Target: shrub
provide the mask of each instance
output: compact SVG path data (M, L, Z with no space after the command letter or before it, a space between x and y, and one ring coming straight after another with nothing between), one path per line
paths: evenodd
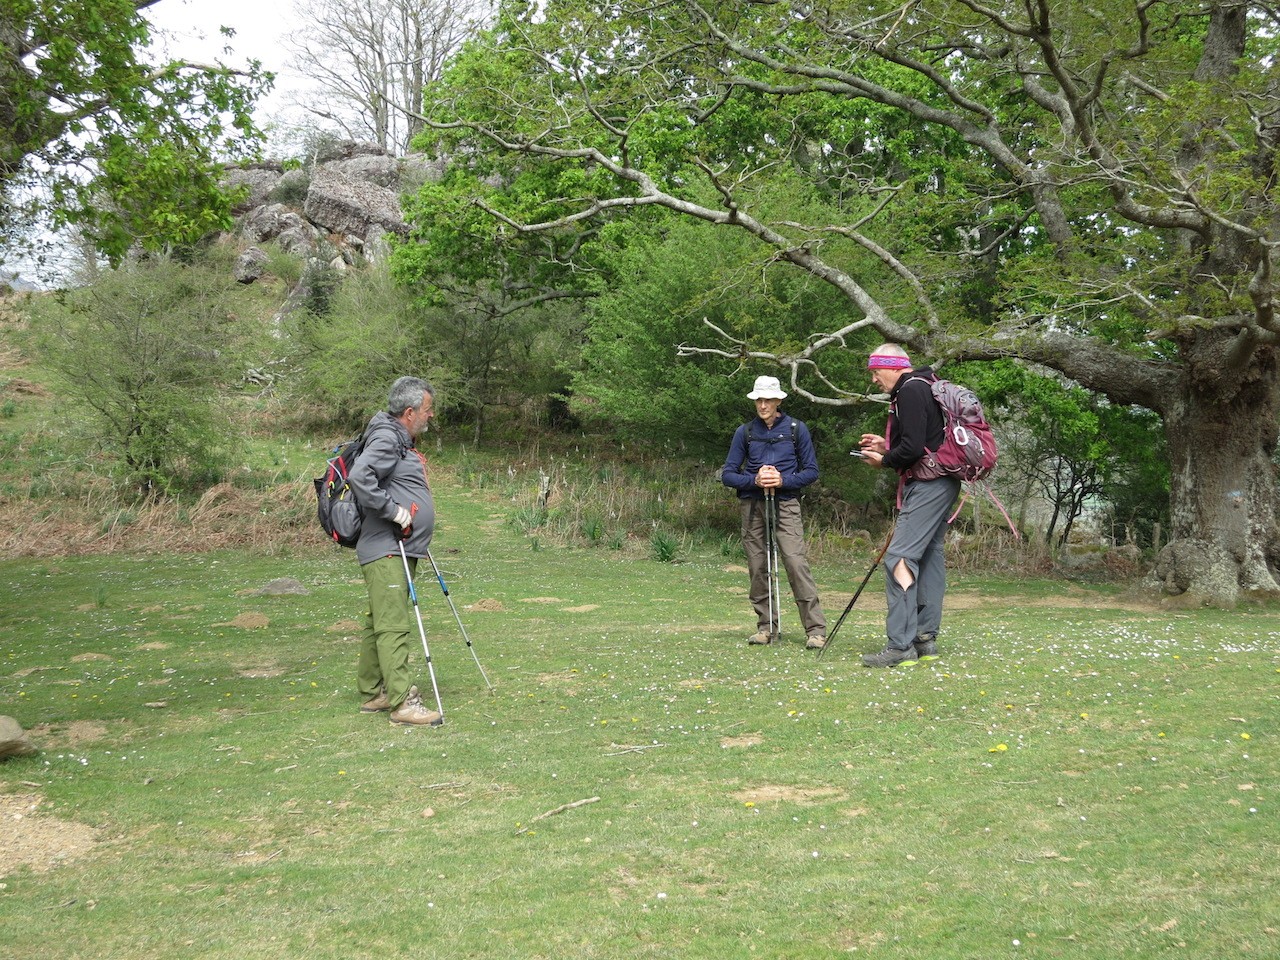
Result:
M161 261L127 266L104 274L91 286L44 300L36 317L46 359L63 381L62 394L91 413L85 422L72 421L92 444L105 450L114 459L114 471L144 494L165 494L184 489L198 490L221 479L227 463L224 447L230 428L217 392L237 378L245 339L230 303L233 282L228 276L202 267Z

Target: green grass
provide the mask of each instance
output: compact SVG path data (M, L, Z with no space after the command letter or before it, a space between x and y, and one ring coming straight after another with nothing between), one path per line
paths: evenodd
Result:
M0 923L7 955L53 958L683 958L972 958L1263 957L1280 953L1280 862L1275 797L1280 781L1280 615L1275 608L1170 613L1129 603L1113 588L955 577L938 662L890 671L863 670L856 657L881 645L879 573L823 661L806 652L790 606L781 646L750 648L744 573L712 543L682 547L676 563L659 562L649 550L538 548L508 522L512 499L437 477L437 558L495 694L488 692L434 580L420 577L420 598L447 719L443 728L402 730L356 712L354 635L364 593L352 553L323 547L286 553L120 556L0 562L0 708L34 732L42 754L0 765L0 794L43 801L28 826L93 827L96 841L78 855L0 870ZM818 564L816 571L833 622L870 560ZM298 577L308 596L261 596L252 592L280 576Z

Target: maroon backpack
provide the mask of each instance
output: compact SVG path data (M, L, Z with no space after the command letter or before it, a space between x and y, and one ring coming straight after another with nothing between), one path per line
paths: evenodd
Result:
M944 441L937 451L926 450L920 460L905 473L913 479L929 480L948 475L970 482L985 479L994 469L997 462L997 450L995 440L977 396L968 388L944 379L913 376L908 379L918 379L928 383L944 417Z

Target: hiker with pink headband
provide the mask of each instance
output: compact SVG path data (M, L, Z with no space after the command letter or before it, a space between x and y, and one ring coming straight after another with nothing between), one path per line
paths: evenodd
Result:
M929 451L939 450L944 440L945 419L929 385L935 375L930 367L914 368L906 351L899 345L887 343L875 348L867 363L873 383L890 397L890 408L884 436L864 433L857 452L869 466L893 468L900 475L898 519L883 561L886 574L886 645L883 650L862 657L865 667L890 667L936 657L946 583L943 546L950 510L960 491L960 481L953 475L924 480L911 476L911 469Z

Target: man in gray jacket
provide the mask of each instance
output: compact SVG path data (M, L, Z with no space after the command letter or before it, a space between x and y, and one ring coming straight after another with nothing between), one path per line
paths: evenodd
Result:
M366 617L357 667L357 685L363 701L361 713L388 712L393 724L438 725L443 721L441 713L424 707L416 685L411 682L409 658L412 600L400 551L402 542L411 572L416 570L417 561L426 556L434 528L434 506L428 483L425 458L414 448L416 437L426 430L433 413L434 392L429 383L416 377L400 377L390 388L387 411L375 414L366 428L364 449L350 470L349 481L364 518L355 550L368 591L369 607Z

